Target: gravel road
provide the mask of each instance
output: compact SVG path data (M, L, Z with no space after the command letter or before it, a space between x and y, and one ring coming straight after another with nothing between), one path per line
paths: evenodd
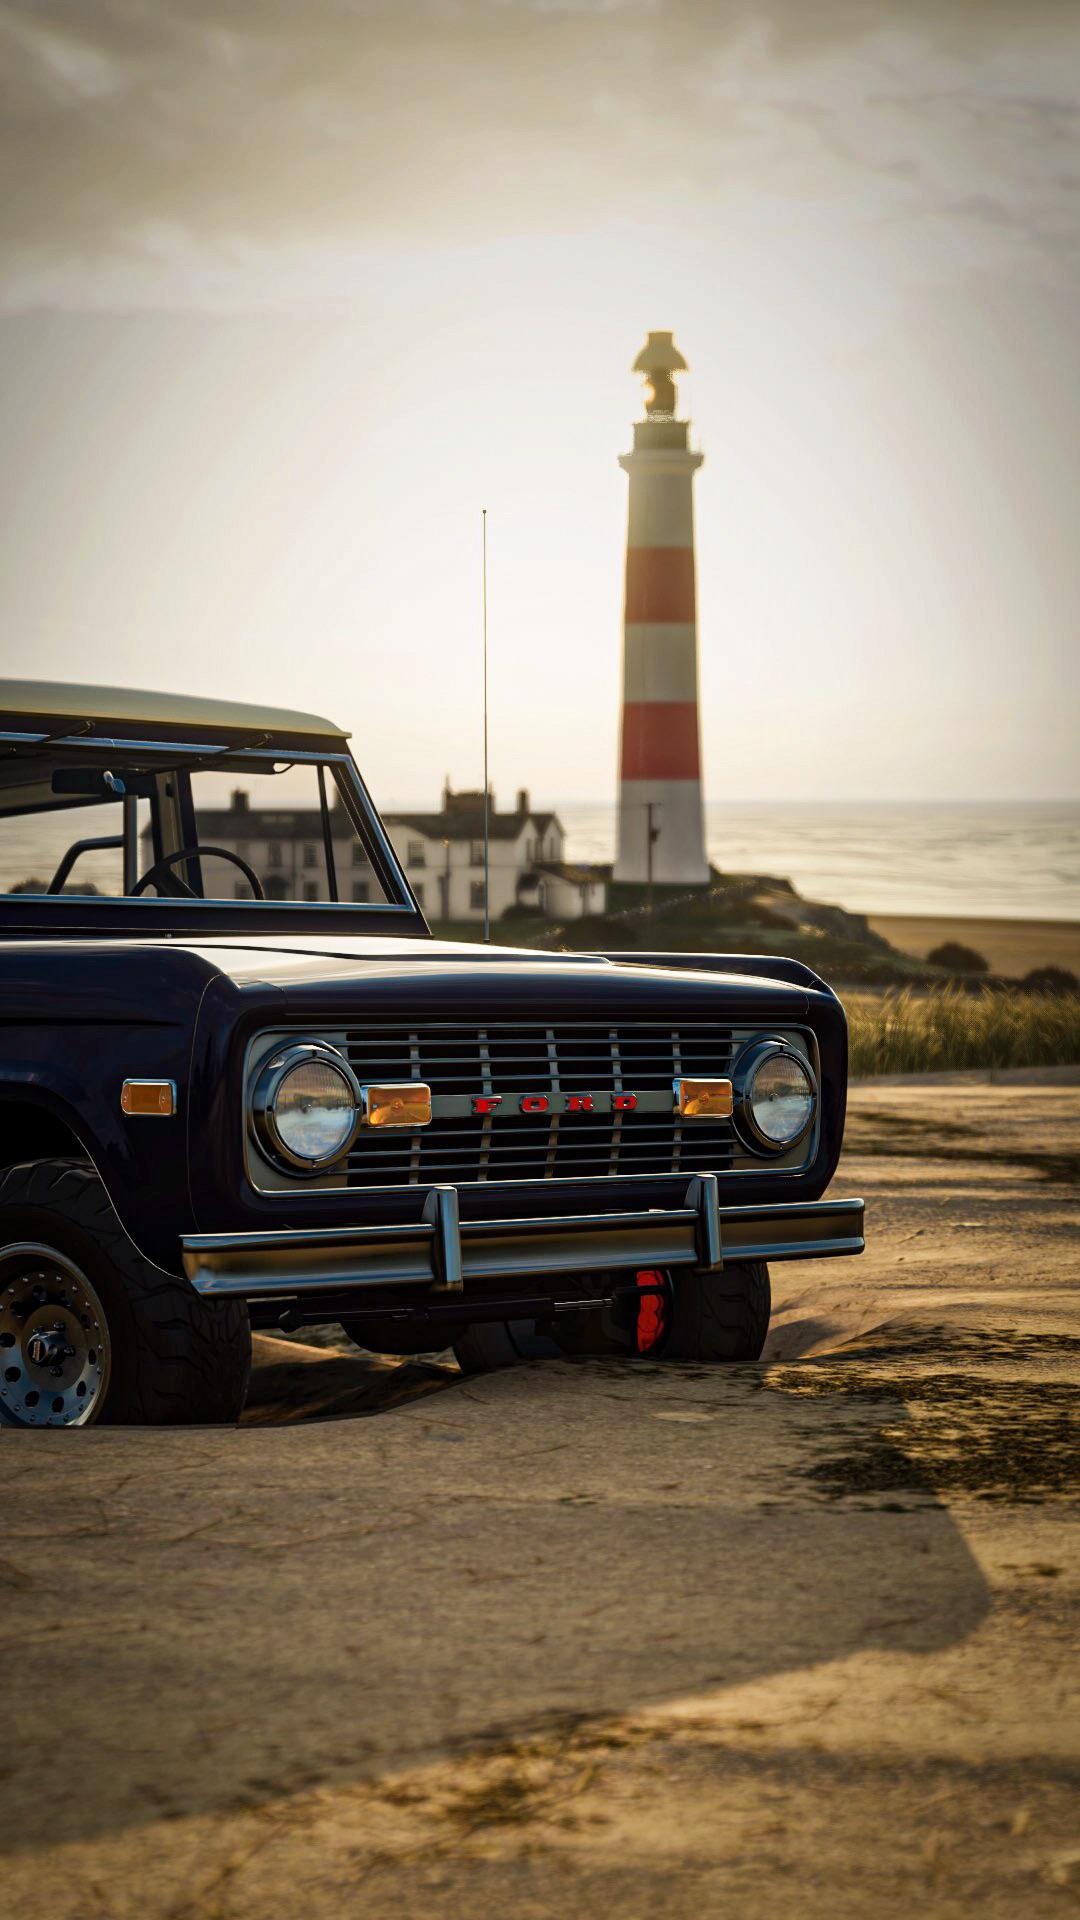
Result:
M467 1381L445 1360L395 1366L332 1350L261 1340L253 1399L240 1430L2 1434L0 1617L5 1738L0 1746L0 1884L5 1912L65 1920L339 1920L339 1916L695 1916L1056 1916L1075 1911L1080 1889L1075 1682L1078 1550L1075 1430L1080 1090L1066 1086L863 1086L854 1090L847 1153L834 1191L866 1194L871 1248L862 1260L776 1267L774 1325L762 1364L733 1370L565 1361Z

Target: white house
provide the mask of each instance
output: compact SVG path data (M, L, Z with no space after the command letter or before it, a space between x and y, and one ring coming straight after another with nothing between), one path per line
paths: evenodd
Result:
M551 919L563 920L604 911L607 879L593 869L568 865L564 859L564 830L556 814L532 809L527 791L520 790L514 811L498 811L492 794L489 817L490 914L495 921L512 906L530 907ZM484 912L484 798L482 790L454 793L447 783L440 813L391 813L385 816L385 824L429 919L482 921Z
M489 821L491 917L495 921L511 906L529 907L557 922L604 910L607 888L603 872L569 865L563 859L564 832L554 812L532 810L527 792L520 791L514 812L498 812L492 797ZM383 820L423 910L430 920L482 921L484 912L484 812L482 791L455 793L446 785L441 813L390 813ZM302 807L254 808L247 792L236 790L227 808L199 811L200 839L240 854L260 877L266 898L317 901L329 899L319 810ZM330 808L334 856L341 899L354 902L379 901L380 886L342 808ZM235 872L228 881L237 897L250 897L247 883ZM145 834L147 865L152 856Z

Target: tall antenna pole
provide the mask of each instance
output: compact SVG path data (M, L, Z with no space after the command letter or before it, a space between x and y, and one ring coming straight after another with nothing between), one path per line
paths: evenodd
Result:
M489 765L488 686L488 606L487 583L487 509L482 509L482 623L483 645L483 775L484 797L483 803L484 841L484 943L490 943L490 798Z

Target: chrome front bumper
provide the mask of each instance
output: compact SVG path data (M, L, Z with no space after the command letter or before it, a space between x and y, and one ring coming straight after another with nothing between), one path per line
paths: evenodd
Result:
M573 1273L685 1267L716 1271L727 1261L796 1259L862 1253L864 1203L859 1199L721 1207L716 1175L703 1174L665 1184L672 1203L629 1211L570 1213L514 1218L461 1218L458 1188L441 1185L427 1190L420 1219L331 1228L192 1235L182 1240L184 1270L196 1291L207 1297L238 1296L250 1301L299 1299L308 1295L419 1286L454 1297L487 1282L555 1279Z

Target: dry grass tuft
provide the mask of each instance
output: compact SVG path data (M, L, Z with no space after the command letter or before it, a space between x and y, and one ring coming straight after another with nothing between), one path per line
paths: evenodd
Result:
M926 993L909 990L851 997L846 1002L849 1019L852 1075L860 1077L911 1072L1080 1064L1080 996L993 990L971 993L953 987Z

